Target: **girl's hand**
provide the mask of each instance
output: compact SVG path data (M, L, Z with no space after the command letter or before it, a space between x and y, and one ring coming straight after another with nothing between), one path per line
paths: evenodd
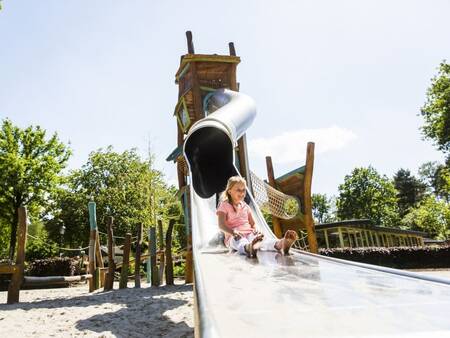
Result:
M262 234L259 230L255 229L254 229L252 233L257 236L258 235L262 235Z
M242 236L242 234L236 230L233 230L232 236L233 236L235 240L237 240L241 238Z

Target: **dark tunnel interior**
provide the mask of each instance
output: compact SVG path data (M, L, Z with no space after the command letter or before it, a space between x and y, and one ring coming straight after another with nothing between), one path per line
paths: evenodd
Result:
M226 133L219 129L211 127L206 127L196 130L189 138L185 146L185 153L190 164L193 188L200 197L204 198L208 198L217 193L222 192L225 188L229 177L237 174L233 164L233 146L229 137Z

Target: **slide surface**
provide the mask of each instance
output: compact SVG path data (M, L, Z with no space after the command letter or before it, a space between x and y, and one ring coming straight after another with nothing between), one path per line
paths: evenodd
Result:
M190 194L196 296L198 305L200 337L407 337L450 337L450 281L407 272L323 257L295 250L287 257L275 251L259 251L256 259L251 259L228 250L214 240L218 232L216 211L217 194L224 186L228 177L238 173L233 164L236 140L242 135L255 116L254 104L245 95L224 90L219 93L219 109L192 127L185 144L185 153L191 173ZM248 190L248 201L257 225L267 238L275 238ZM220 118L226 113L227 121ZM200 132L201 137L194 136ZM233 114L239 117L233 119Z

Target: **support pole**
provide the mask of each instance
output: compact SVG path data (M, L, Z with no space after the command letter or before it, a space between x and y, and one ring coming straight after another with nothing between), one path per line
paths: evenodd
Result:
M186 31L187 44L188 50L188 54L193 54L195 53L193 41L192 36L192 32L190 31Z
M108 215L107 219L108 251L108 271L106 277L104 289L104 291L112 290L113 288L114 281L115 263L115 249L113 233L113 221L114 221L113 217L109 216Z
M137 227L137 240L136 244L135 263L135 288L140 288L141 286L140 273L140 267L141 251L142 241L143 225L141 222Z
M119 287L120 289L127 288L128 276L129 259L130 255L131 243L131 235L132 234L128 233L125 236L125 242L123 252L123 260L121 270L121 274L120 278Z
M304 216L304 221L307 232L308 243L310 252L314 253L318 253L318 248L317 241L312 213L311 189L312 183L312 179L314 163L314 152L315 144L312 142L308 142L307 147L306 160L304 178L303 192Z
M168 227L166 234L165 242L166 246L165 245L166 259L166 270L165 268L166 276L165 274L166 280L166 285L173 285L174 283L173 272L173 267L172 246L172 233L175 222L175 220L174 219L170 219Z
M153 225L150 229L150 253L151 275L151 286L159 286L159 279L157 265L156 246L156 230L154 226Z
M92 292L96 290L96 283L97 285L96 277L97 279L96 270L96 242L97 244L96 238L97 234L96 213L96 203L92 201L88 203L89 216L90 228L89 252L89 273L94 277L89 280L89 292Z
M159 252L159 264L160 262L159 269L159 276L160 284L163 284L164 279L165 263L164 239L163 226L162 220L158 220L158 232Z
M27 232L27 209L22 206L18 208L18 242L16 260L15 265L16 269L11 278L8 290L7 304L11 304L19 302L20 293L20 289L23 282L24 272L25 250L26 246Z
M277 189L275 180L273 167L272 160L270 156L266 156L266 164L267 174L269 185L275 189ZM281 224L280 220L276 216L272 215L272 220L274 233L277 238L281 238L283 236Z

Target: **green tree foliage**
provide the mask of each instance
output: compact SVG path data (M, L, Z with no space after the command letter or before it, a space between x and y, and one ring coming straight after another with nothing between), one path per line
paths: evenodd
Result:
M421 128L425 138L432 140L439 150L443 151L448 157L450 150L450 65L444 60L440 65L438 75L431 80L431 85L427 91L427 97L425 105L421 109L421 114L424 119L424 124Z
M313 216L316 222L320 223L324 223L333 221L334 219L332 212L332 199L328 198L326 194L322 194L316 193L318 194L312 194L312 208Z
M30 210L38 210L40 206L46 205L51 195L59 184L59 174L65 166L70 155L70 151L67 146L60 142L56 134L47 139L45 130L32 126L22 129L14 125L10 120L6 119L2 123L0 131L0 226L9 226L9 230L1 230L1 233L10 235L9 246L9 256L11 260L14 255L16 243L18 215L17 210L20 206L27 206Z
M399 217L398 216L397 198L396 196L397 192L392 182L385 176L380 176L376 170L370 166L367 168L355 168L350 175L346 175L343 184L339 185L339 195L337 201L337 214L340 220L349 219L356 219L367 218L383 226L398 226Z
M425 197L418 207L413 209L403 218L402 223L409 228L426 232L430 235L431 238L438 239L446 239L450 237L450 205L445 201L437 199L435 196L430 195Z
M152 160L142 160L134 149L120 153L113 151L111 146L105 150L101 149L90 154L88 161L81 169L73 171L67 179L67 188L60 191L47 225L50 237L57 241L61 225L66 226L66 233L64 237L64 243L72 247L85 246L88 242L89 233L88 210L87 205L90 199L96 202L98 227L100 231L106 232L105 216L114 216L114 234L123 237L127 231L135 234L136 227L140 222L146 227L156 224L157 217L161 217L166 226L168 218L177 218L179 223L181 218L179 204L175 196L176 189L167 187L164 181L162 172L152 169Z
M445 165L435 162L428 162L422 165L419 169L419 175L422 181L424 181L429 191L435 195L439 198L444 200L448 203L450 200L450 157Z
M398 202L398 206L400 217L404 216L408 213L410 209L416 206L422 199L426 191L426 185L418 179L407 169L399 169L394 175L393 179L395 188L398 192L397 194Z

